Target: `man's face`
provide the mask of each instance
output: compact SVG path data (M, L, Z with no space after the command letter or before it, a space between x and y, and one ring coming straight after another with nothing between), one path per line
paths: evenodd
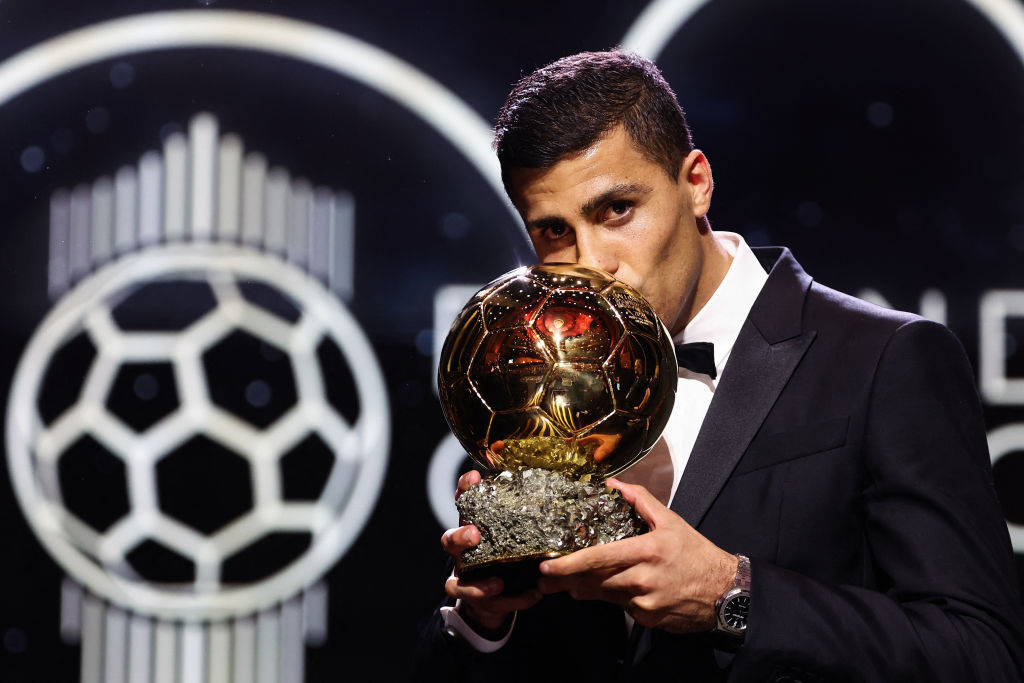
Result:
M643 293L674 336L692 317L710 295L703 271L710 235L702 235L696 220L707 211L711 193L710 168L700 151L690 152L675 183L661 167L641 155L621 126L614 129L588 149L547 169L512 169L509 178L514 202L521 214L540 261L576 263L604 270Z

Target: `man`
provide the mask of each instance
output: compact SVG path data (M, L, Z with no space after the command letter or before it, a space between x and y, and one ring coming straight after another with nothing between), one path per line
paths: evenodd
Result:
M713 364L699 371L681 368L677 401L662 442L640 465L608 484L620 490L652 527L650 533L543 562L537 591L504 597L499 579L470 583L452 576L444 588L457 603L438 612L426 641L431 673L454 680L583 679L830 681L1016 681L1024 670L1024 637L1011 548L993 488L980 406L968 363L958 342L944 327L909 314L882 310L815 284L784 248L751 250L738 235L712 231L706 218L713 186L709 162L692 144L682 110L654 64L617 51L567 57L526 77L514 88L497 119L495 143L507 191L521 214L541 262L574 262L608 271L645 294L677 342L713 341ZM479 530L465 526L445 532L441 544L453 557L479 541ZM462 492L480 476L469 472L458 483Z

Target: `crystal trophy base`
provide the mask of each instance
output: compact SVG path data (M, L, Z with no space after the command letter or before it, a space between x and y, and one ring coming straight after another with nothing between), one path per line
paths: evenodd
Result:
M504 594L512 596L536 586L540 561L568 554L580 549L637 535L648 530L647 525L618 491L593 482L575 479L557 471L535 468L501 472L476 484L458 498L457 507L464 524L474 524L480 530L481 540L477 546L463 553L458 564L459 575L468 582L494 576L502 578L505 584Z

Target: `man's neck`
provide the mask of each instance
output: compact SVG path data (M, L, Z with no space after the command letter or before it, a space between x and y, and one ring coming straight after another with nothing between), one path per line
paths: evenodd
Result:
M703 261L700 274L688 314L678 330L672 330L673 335L677 334L695 317L711 298L724 279L731 265L733 258L731 253L709 227L703 238Z

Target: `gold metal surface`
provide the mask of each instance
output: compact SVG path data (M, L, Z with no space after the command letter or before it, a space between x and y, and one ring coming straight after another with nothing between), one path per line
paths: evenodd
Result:
M544 264L513 270L477 292L454 322L441 353L438 380L442 407L452 431L476 462L493 471L533 467L558 470L574 476L610 476L627 468L651 449L663 430L673 404L677 378L674 347L666 329L648 303L637 292L602 271L569 264Z

